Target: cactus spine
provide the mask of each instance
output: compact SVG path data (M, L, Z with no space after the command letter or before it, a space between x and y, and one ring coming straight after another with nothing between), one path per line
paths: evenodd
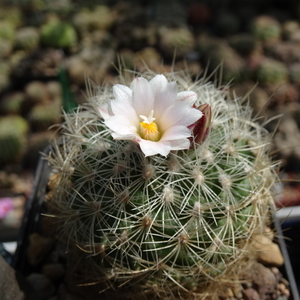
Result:
M126 299L126 292L130 299L141 299L141 292L144 298L179 297L189 298L203 295L208 282L220 282L230 275L237 274L243 264L250 266L252 237L262 232L269 221L269 209L273 202L270 189L276 177L274 169L267 154L269 139L267 132L251 118L251 110L249 106L242 107L237 99L227 100L228 93L203 80L193 83L186 76L182 77L177 74L167 74L168 80L177 80L178 91L191 90L197 93L196 106L208 104L212 110L210 130L205 140L200 144L193 143L189 150L171 151L167 157L156 155L145 157L138 145L131 141L113 140L108 129L101 119L97 108L113 98L112 90L107 87L99 88L95 96L90 97L88 105L79 108L73 113L65 116L65 123L61 126L64 133L61 144L55 144L55 150L48 158L53 170L55 181L50 201L62 222L62 234L90 256L97 273L92 280L104 283L103 289L118 288L122 299ZM154 76L149 72L141 75L147 79Z

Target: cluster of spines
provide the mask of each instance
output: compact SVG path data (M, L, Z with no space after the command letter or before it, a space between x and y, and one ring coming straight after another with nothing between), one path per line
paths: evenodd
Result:
M91 99L91 107L76 111L73 115L66 115L66 122L63 126L65 142L57 146L53 157L49 159L54 171L58 173L60 178L56 192L52 198L64 223L63 232L80 247L94 256L102 275L114 274L113 279L122 282L127 280L152 274L150 281L160 286L165 286L167 282L183 289L192 289L202 280L211 279L226 273L228 267L246 254L246 245L251 242L251 235L262 230L266 221L270 197L268 190L274 178L274 168L266 154L267 140L265 131L251 120L251 111L248 106L243 108L237 100L229 101L225 99L226 93L210 84L198 83L188 87L198 93L198 104L208 103L212 107L213 115L210 133L202 145L194 145L191 150L173 152L166 158L160 156L146 157L132 141L112 141L110 133L102 123L96 108L111 97L111 93L107 91ZM186 89L186 82L180 86L181 79L177 78L181 89Z

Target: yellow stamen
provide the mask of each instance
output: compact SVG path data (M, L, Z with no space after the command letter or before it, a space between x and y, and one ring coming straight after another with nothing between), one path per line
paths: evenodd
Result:
M160 138L160 133L158 130L157 124L154 122L148 123L143 121L139 124L140 126L140 135L143 139L153 141L158 141Z

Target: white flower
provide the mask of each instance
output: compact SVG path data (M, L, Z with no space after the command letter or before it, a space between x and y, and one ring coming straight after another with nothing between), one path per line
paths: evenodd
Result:
M145 78L137 77L132 82L130 88L124 85L118 84L113 87L113 92L115 99L111 100L109 104L100 108L100 112L107 127L111 129L113 138L125 140L132 140L139 144L141 149L146 156L160 154L166 157L171 150L177 150L188 149L190 145L191 130L187 127L194 123L202 117L202 112L192 106L197 98L196 92L188 91L177 93L177 86L176 82L168 82L164 75L157 75L148 82Z

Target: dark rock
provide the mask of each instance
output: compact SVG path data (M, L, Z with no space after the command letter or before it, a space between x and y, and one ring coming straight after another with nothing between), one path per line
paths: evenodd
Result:
M51 251L54 246L54 240L49 238L46 238L36 233L34 233L30 235L29 240L29 245L27 253L27 255L29 262L32 266L35 266L42 262L50 251Z
M62 264L58 263L54 263L52 264L48 264L43 266L42 271L43 274L53 282L57 281L57 280L61 279L64 274L64 267Z
M251 288L249 288L243 291L244 299L247 300L260 300L260 297L258 293L255 289Z
M45 276L41 274L37 273L32 273L26 278L33 287L37 294L39 300L45 300L54 295L55 291L56 291L55 287L49 279Z
M252 288L256 290L258 293L260 298L257 298L263 300L272 299L273 295L276 294L278 281L276 277L272 271L268 268L259 263L255 263L243 276L243 279L247 281L252 282Z

